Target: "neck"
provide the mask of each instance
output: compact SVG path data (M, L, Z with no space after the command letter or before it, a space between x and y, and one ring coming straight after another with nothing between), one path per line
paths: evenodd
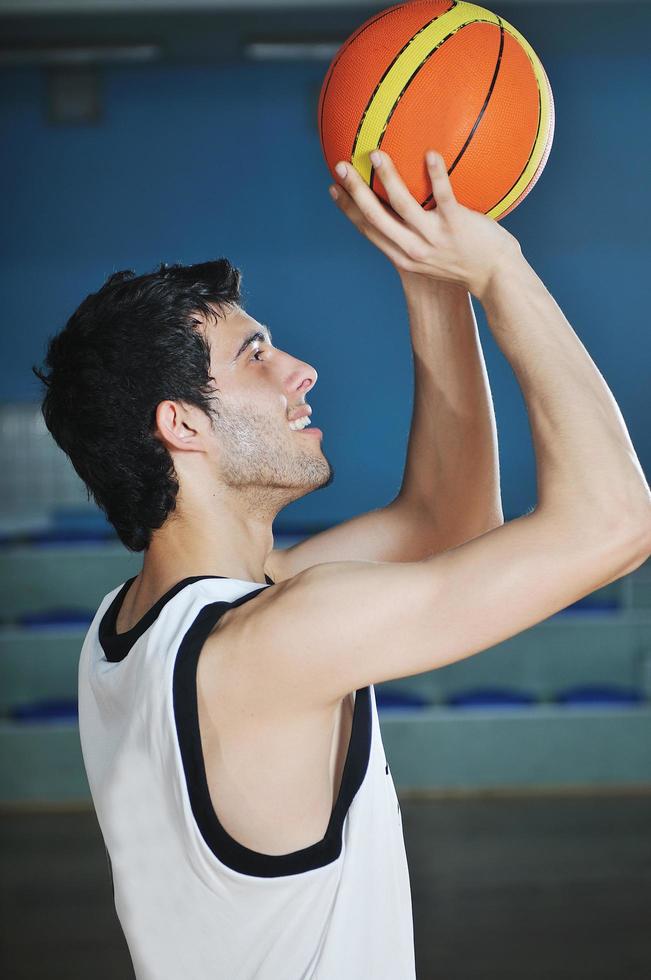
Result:
M236 504L226 496L215 495L208 506L191 505L189 501L177 497L177 507L162 527L153 533L151 544L145 552L142 569L134 586L147 595L158 596L183 578L199 575L217 575L265 584L265 566L273 548L273 521L278 509L262 502L256 487L257 502L248 501L243 488L237 488Z

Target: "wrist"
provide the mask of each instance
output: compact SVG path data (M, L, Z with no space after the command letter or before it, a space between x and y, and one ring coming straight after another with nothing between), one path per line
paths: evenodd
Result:
M409 272L398 270L403 289L407 297L440 295L459 296L465 297L469 288L463 283L455 282L434 277L426 274Z
M523 254L518 242L513 247L501 255L499 261L490 270L482 282L468 286L471 293L484 305L490 300L492 296L511 281L526 268L531 268Z

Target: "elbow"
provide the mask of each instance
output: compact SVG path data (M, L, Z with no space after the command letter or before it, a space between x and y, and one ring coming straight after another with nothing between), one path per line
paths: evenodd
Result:
M646 513L642 518L632 521L627 521L619 531L621 535L622 547L630 560L630 565L626 568L627 573L636 569L646 562L651 555L651 504Z
M623 499L616 503L611 499L601 503L601 507L585 506L580 520L583 526L583 531L589 538L606 539L616 544L619 549L630 552L631 558L640 557L640 564L651 554L651 493L639 499L639 495L633 500Z
M646 524L643 531L640 531L640 542L642 549L642 558L639 564L643 564L651 555L651 522Z
M567 536L576 542L577 548L587 548L594 551L595 559L611 566L619 577L633 571L645 563L651 554L651 499L645 513L644 508L637 509L634 516L628 508L609 506L598 511L592 508L585 508L580 512L564 510L556 510L552 519L560 527L564 527ZM537 507L537 511L550 513L549 509Z

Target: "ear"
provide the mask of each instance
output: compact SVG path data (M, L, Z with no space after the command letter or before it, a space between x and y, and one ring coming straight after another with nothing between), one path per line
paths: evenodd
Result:
M156 428L155 435L169 449L193 451L204 451L203 429L199 416L205 419L205 415L198 407L179 402L167 400L159 403L155 412Z

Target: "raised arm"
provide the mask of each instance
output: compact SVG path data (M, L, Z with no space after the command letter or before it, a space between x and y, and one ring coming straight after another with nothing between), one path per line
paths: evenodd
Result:
M620 411L604 379L552 296L523 256L516 239L502 249L481 253L481 241L488 241L494 232L480 223L491 220L456 203L444 169L432 180L440 214L429 230L432 259L422 258L434 272L463 277L484 306L490 328L521 385L530 421L537 464L538 500L536 510L432 558L410 563L337 562L314 566L275 588L271 587L249 604L240 651L264 692L299 703L330 704L360 686L427 671L482 651L534 625L590 592L638 567L651 554L651 495Z

